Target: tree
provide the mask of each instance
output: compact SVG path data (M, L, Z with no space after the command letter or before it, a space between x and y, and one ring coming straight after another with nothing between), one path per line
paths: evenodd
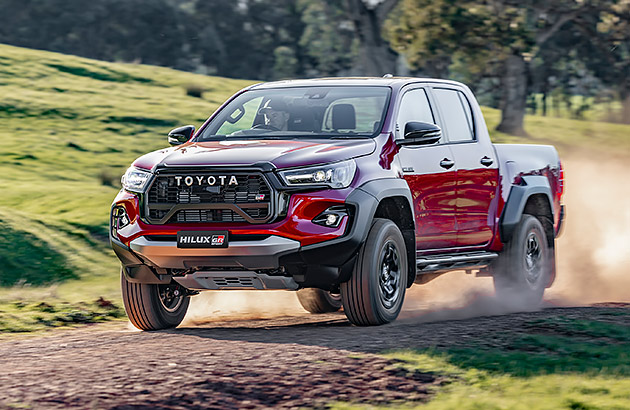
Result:
M607 85L617 90L618 97L622 104L620 120L630 124L630 3L626 1L603 0L589 4L589 12L581 14L578 18L578 23L577 27L589 41L584 43L577 49L580 55L590 69Z
M353 21L359 46L358 56L354 69L357 74L368 76L381 76L387 73L396 73L397 55L383 37L382 33L384 24L389 14L398 4L400 0L344 0L346 15Z
M299 2L304 28L299 44L304 51L305 57L306 74L330 76L350 72L356 58L358 42L352 23L348 18L341 4L337 1L323 1L303 0Z
M397 21L389 20L388 36L396 49L406 54L410 62L421 65L426 61L452 61L453 55L470 64L471 69L483 71L485 75L494 76L500 79L502 92L500 106L502 117L496 130L517 135L526 135L523 124L526 107L529 63L538 53L548 40L568 22L574 19L585 8L579 0L566 0L544 3L534 0L496 0L492 1L472 0L404 0Z

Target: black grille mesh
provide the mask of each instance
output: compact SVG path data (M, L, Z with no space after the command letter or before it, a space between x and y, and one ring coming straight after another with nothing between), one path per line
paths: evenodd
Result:
M270 216L272 195L270 188L261 174L250 174L225 172L219 173L183 173L168 175L158 175L152 185L147 195L147 203L148 217L151 222L156 223L164 218L174 206L180 205L184 208L178 211L170 217L166 223L237 222L246 222L247 220L229 207L221 208L221 204L233 204L237 206L244 204L255 204L240 209L253 219L262 222ZM213 209L184 209L189 205L196 208L203 204L214 204ZM236 178L237 184L229 184L232 175ZM193 182L189 186L191 179L185 180L187 176L192 177ZM217 181L214 186L208 183L209 177L211 182ZM224 176L222 185L221 176Z

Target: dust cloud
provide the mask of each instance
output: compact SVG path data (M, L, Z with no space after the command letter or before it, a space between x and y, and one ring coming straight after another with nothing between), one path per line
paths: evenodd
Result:
M630 156L612 158L585 152L573 152L561 155L565 174L565 189L564 202L567 208L567 215L561 236L557 241L557 277L553 286L546 291L543 306L581 306L601 302L630 302L630 186L628 174L630 167ZM527 310L526 304L516 298L501 301L495 297L491 278L477 277L461 272L452 272L424 285L415 285L408 290L400 320L427 321L462 319L478 316L497 315ZM235 319L262 319L283 316L307 315L301 307L294 292L282 291L225 291L221 292L204 292L192 299L191 307L184 323L189 324Z
M574 154L567 157L563 163L565 170L565 203L567 207L567 216L565 229L557 244L558 272L557 280L548 292L548 298L561 300L569 304L580 305L598 302L630 302L630 187L628 172L630 168L630 154L624 158L579 154Z
M185 326L218 321L266 319L283 316L307 315L307 313L301 306L294 291L247 291L231 290L229 291L204 291L191 299L191 304L182 325Z

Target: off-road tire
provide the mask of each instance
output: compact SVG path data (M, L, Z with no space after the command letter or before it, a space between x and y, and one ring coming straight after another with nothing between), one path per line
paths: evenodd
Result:
M160 291L164 292L166 286L178 286L177 284L165 285L134 283L129 282L126 278L123 271L121 269L121 283L123 303L128 317L131 323L140 330L157 330L171 328L178 326L184 318L190 302L190 298L182 287L177 289L182 295L167 308L164 301L170 299L161 298Z
M315 288L307 288L296 291L300 303L304 309L311 313L316 314L329 313L338 311L341 308L342 304L341 298L339 294L333 294L327 291Z
M403 237L399 228L391 220L375 218L373 222L365 242L361 247L350 280L341 284L341 293L344 310L348 319L352 324L364 326L369 325L379 325L391 322L397 318L401 310L407 285L407 254Z
M549 242L542 224L536 217L524 213L516 228L511 239L504 247L503 251L491 267L496 296L501 300L530 308L539 306L552 272L553 256L553 249L549 247Z

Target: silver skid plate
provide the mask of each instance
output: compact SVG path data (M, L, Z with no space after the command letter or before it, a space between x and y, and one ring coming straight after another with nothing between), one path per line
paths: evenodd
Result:
M177 282L188 289L207 290L228 290L245 289L268 290L295 290L299 287L292 277L276 276L272 276L249 271L199 271L192 274L188 274L182 277L173 277Z

